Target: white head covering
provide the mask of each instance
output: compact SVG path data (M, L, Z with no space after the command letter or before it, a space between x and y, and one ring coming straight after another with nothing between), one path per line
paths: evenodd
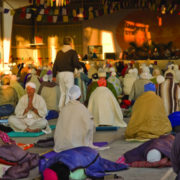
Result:
M114 67L110 67L112 68L109 68L109 72L116 72Z
M132 74L134 72L133 69L129 69L128 74Z
M165 81L165 79L162 75L158 75L156 78L157 83L160 84Z
M150 150L147 154L147 161L151 163L156 162L161 160L161 155L160 151L156 149L154 149Z
M138 75L138 69L137 68L133 68L133 73L137 75Z
M149 79L148 73L147 72L143 72L140 74L140 78L143 79Z
M165 78L166 76L166 74L171 73L173 76L174 79L175 75L175 71L171 69L169 69L165 71L164 76Z
M74 85L70 88L69 92L68 96L69 95L70 100L74 100L78 99L81 95L81 91L79 87L80 86Z
M150 71L149 67L146 66L142 68L143 72L150 73Z
M174 64L170 64L169 66L168 64L168 69L172 69L173 71L174 67Z
M106 73L103 68L99 68L98 71L98 75L99 79L101 77L106 77Z
M112 68L109 68L109 73L110 71L112 76L116 76L116 71L114 67L110 67Z
M30 71L31 74L36 74L37 72L33 67Z
M45 74L42 79L43 79L44 82L47 82L48 80L48 76L49 75Z
M153 68L153 65L151 64L150 63L149 68Z
M26 85L26 89L28 85L29 86L32 88L36 89L36 87L35 83L31 82L28 82Z

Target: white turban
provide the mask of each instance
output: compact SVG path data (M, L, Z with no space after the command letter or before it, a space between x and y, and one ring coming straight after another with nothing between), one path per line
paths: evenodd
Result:
M161 155L160 151L156 149L154 149L150 150L147 154L147 161L151 163L156 162L161 160Z
M116 76L116 72L111 72L112 77L113 76Z
M133 73L137 75L138 75L138 69L137 68L133 68Z
M150 73L150 71L149 67L146 66L142 68L143 72Z
M49 75L45 74L42 79L43 79L44 82L47 82L48 80L48 76Z
M129 69L128 74L132 74L134 72L133 69Z
M174 67L174 64L170 64L169 66L168 64L168 69L172 69L173 71Z
M35 75L37 72L33 67L30 71L30 73Z
M165 81L165 79L162 75L158 75L156 78L157 83L160 84Z
M74 85L70 88L69 92L68 96L69 95L70 100L74 100L78 99L81 95L81 91L79 87L80 86Z
M153 65L151 64L150 63L149 68L153 68Z
M144 72L140 74L140 78L143 79L149 79L148 73Z
M99 71L98 74L99 79L101 77L106 77L106 72L104 71Z
M114 67L110 67L112 68L109 68L109 72L116 72L115 68Z
M26 89L28 85L29 86L32 88L36 89L36 87L35 83L31 82L28 82L26 85Z

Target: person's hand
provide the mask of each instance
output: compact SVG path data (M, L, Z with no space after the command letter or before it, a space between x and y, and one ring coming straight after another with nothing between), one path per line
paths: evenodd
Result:
M28 109L31 110L33 109L33 107L32 103L29 103L28 105Z
M33 97L29 97L28 100L28 107L32 107L33 105L32 106Z
M37 109L36 108L32 106L32 109L31 110L36 114L39 116L40 116Z
M27 107L24 112L23 115L25 114L30 110L29 107Z

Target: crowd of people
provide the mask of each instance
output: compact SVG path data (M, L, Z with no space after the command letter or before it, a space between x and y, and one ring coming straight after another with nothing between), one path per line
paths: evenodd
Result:
M54 137L54 152L61 152L73 148L84 146L97 149L93 144L93 135L96 127L103 126L107 126L126 127L125 136L125 140L130 141L139 141L146 142L145 144L124 154L116 163L123 163L130 164L137 167L143 165L131 164L134 162L145 161L151 164L143 164L149 167L157 166L156 162L160 162L160 166L166 166L170 165L169 161L162 162L163 158L171 159L171 148L174 140L174 136L170 135L172 132L177 133L180 125L179 115L180 107L180 74L179 65L170 62L165 69L160 69L157 64L143 64L133 63L125 64L121 63L115 64L103 64L98 67L93 61L88 69L84 63L78 60L78 56L76 51L72 49L72 38L68 36L64 38L64 45L57 55L53 66L36 67L32 65L20 66L13 67L10 74L1 74L0 97L0 119L8 119L8 125L4 125L0 126L0 130L4 131L27 132L40 132L51 133L51 129L49 126L48 120L57 118L57 122ZM129 123L124 119L125 115L124 110L129 111ZM172 151L172 157L176 156ZM174 170L178 174L180 170Z

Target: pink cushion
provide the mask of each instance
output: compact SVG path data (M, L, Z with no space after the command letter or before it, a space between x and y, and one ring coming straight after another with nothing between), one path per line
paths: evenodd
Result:
M58 177L56 173L52 170L48 168L46 168L43 173L44 179L45 180L58 180Z

